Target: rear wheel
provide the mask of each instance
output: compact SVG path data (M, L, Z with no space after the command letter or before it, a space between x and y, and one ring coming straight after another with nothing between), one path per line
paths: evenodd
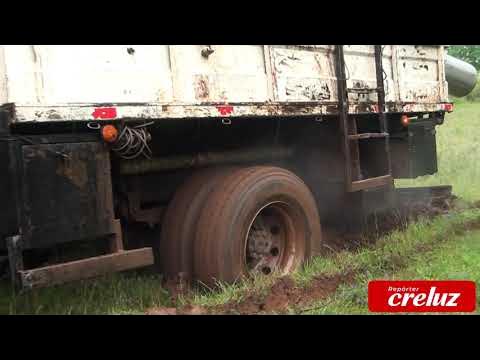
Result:
M197 278L207 284L213 284L215 280L227 282L232 282L241 277L256 273L270 274L276 272L283 274L289 273L296 269L309 257L315 253L321 242L321 231L319 217L315 201L308 187L294 174L284 169L273 167L258 166L238 169L222 179L208 198L198 221L194 249L194 270Z
M208 197L220 179L228 174L233 168L222 167L218 168L211 168L197 171L178 189L169 205L162 224L162 229L159 250L160 263L163 274L168 278L176 278L180 277L187 280L191 280L193 273L193 241L201 211Z

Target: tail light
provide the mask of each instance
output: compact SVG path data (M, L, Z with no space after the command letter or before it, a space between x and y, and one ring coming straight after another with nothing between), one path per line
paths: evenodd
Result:
M113 143L117 140L118 136L118 131L115 126L111 125L107 125L103 127L102 128L101 132L103 140L108 143Z
M449 113L453 112L454 108L454 107L453 103L444 103L446 104L442 104L442 107L444 111Z

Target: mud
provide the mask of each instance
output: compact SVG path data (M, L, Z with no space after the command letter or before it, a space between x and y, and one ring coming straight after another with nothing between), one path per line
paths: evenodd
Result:
M214 314L238 314L242 315L267 314L279 314L286 313L288 309L292 310L296 309L300 309L313 302L326 298L335 292L339 285L352 282L354 279L354 273L348 273L329 277L321 276L316 277L311 280L307 287L302 287L296 284L294 280L290 277L282 277L271 287L266 295L252 294L238 303L230 303L209 309L209 313Z
M177 308L173 307L159 307L157 308L147 309L145 313L147 315L177 315Z
M427 201L415 199L408 199L399 204L396 209L380 213L373 215L366 219L365 230L363 233L343 233L333 228L323 228L323 248L322 255L325 256L333 255L339 251L354 251L366 246L374 245L377 239L390 233L396 230L403 230L412 222L418 221L421 218L431 219L446 214L456 207L457 198L449 193L443 196ZM477 206L480 207L480 201Z
M371 242L375 242L376 239L396 230L403 230L411 223L417 221L421 218L428 219L432 219L438 216L447 214L456 207L457 197L448 192L444 194L428 200L412 198L402 199L396 209L377 214L371 217L367 220L366 231L364 235Z
M290 309L301 309L305 306L319 300L326 298L332 294L337 290L339 285L353 282L354 278L354 273L349 273L329 277L325 276L319 276L312 279L305 288L296 284L293 278L286 276L278 279L266 294L251 293L245 298L238 302L231 302L218 306L207 308L199 306L188 305L180 308L166 307L147 309L146 315L207 315L211 314L220 315L244 315L267 314L281 314L285 313Z
M336 229L332 228L322 228L322 238L323 242L321 252L321 256L331 256L335 254L340 251L353 251L363 247L367 245L371 242L370 238L361 233L349 233L341 232Z
M147 315L205 315L209 312L204 308L200 306L188 305L181 308L169 307L160 307L148 309L145 313Z

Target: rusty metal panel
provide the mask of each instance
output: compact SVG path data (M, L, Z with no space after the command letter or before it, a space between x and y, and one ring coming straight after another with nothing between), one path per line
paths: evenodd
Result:
M22 200L21 232L26 248L39 248L46 247L59 243L105 236L114 232L113 223L114 219L110 168L109 152L104 150L101 143L84 142L86 143L43 144L22 146L21 152L23 160L22 171Z
M337 97L336 90L336 84L333 52L333 46L314 46L300 45L298 46L271 46L270 49L274 88L275 100L282 102L293 102L316 101L320 102L331 101L336 101Z
M18 192L17 194L18 185L16 177L16 159L15 154L18 148L18 143L7 136L3 137L0 133L0 202L1 206L0 215L0 249L6 249L6 244L4 240L6 237L18 234L19 218L17 210L18 200Z

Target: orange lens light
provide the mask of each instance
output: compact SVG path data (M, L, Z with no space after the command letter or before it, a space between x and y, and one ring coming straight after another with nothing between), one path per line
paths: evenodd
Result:
M118 137L118 130L112 125L106 125L102 128L101 132L103 140L108 143L112 143L116 141Z
M401 120L402 125L405 126L405 127L409 125L410 121L409 117L406 115L402 115Z

